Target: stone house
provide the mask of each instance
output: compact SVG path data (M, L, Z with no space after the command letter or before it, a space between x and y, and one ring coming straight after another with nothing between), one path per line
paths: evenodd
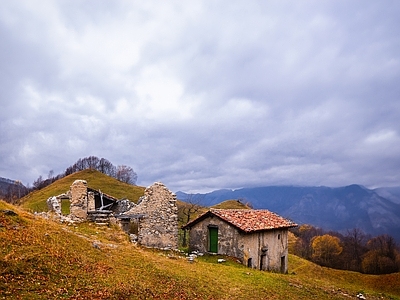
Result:
M189 229L189 244L190 250L220 254L235 257L244 264L251 268L287 273L288 267L288 229L297 226L295 223L267 210L227 209L211 209L194 220L185 225L182 229Z
M76 222L83 221L91 221L100 225L104 225L112 223L119 224L126 232L131 233L131 229L135 228L135 240L140 244L147 247L177 249L178 247L178 209L176 203L176 197L163 183L155 183L145 189L144 194L136 204L126 199L119 200L98 190L90 188L85 180L75 180L67 193L52 197L47 200L49 210L57 214L62 222L66 218L70 221ZM70 212L69 216L63 216L61 212L61 203L62 199L69 199L70 203Z

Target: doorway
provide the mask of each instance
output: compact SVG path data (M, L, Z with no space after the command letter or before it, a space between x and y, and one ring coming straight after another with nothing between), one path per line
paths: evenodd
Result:
M218 253L218 227L208 227L209 235L209 252L216 253Z
M267 257L265 253L263 253L262 255L261 253L260 260L260 270L265 270L267 269L266 260Z
M286 258L287 257L283 256L281 258L281 268L280 272L282 273L286 273Z

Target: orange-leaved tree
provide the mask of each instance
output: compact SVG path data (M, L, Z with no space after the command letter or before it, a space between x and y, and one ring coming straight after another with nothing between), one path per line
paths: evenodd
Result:
M317 236L312 239L311 244L313 253L312 256L313 260L323 265L332 266L334 259L338 257L341 253L343 249L340 243L340 238L327 234L321 236Z

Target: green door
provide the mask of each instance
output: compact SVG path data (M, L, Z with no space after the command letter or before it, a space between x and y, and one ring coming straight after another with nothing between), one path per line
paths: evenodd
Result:
M218 228L216 227L209 227L209 251L213 253L218 253Z

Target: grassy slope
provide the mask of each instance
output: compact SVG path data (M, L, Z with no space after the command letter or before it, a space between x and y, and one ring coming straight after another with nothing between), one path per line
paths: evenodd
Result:
M134 202L136 202L144 193L144 187L134 186L124 183L95 170L88 169L70 175L63 178L40 190L33 192L22 198L20 202L23 208L33 211L47 211L46 201L49 197L58 195L67 192L74 181L78 179L82 179L87 181L89 187L96 189L99 189L103 192L119 199L126 198Z
M211 206L211 208L220 209L249 209L249 207L243 204L236 200L227 200L213 206ZM179 226L183 226L187 223L186 221L187 217L185 216L183 212L187 207L191 207L191 205L190 204L180 200L177 201L178 211L178 218L180 222ZM198 205L198 208L196 212L192 213L191 217L190 215L190 220L194 220L196 218L200 215L208 211L210 209L207 207L205 207Z
M227 200L213 206L212 207L212 208L219 209L251 209L246 205L237 200Z
M289 258L290 275L276 274L249 269L229 259L226 263L220 264L216 262L217 256L202 257L191 263L174 253L161 252L137 247L129 243L125 234L115 228L99 227L86 223L75 226L62 225L36 218L30 214L8 204L0 202L0 298L7 297L30 299L170 299L348 299L347 293L354 298L357 292L363 291L368 299L400 299L400 273L382 276L363 275L358 273L334 270L318 266L292 255ZM13 209L19 216L7 216L1 210L5 209Z

